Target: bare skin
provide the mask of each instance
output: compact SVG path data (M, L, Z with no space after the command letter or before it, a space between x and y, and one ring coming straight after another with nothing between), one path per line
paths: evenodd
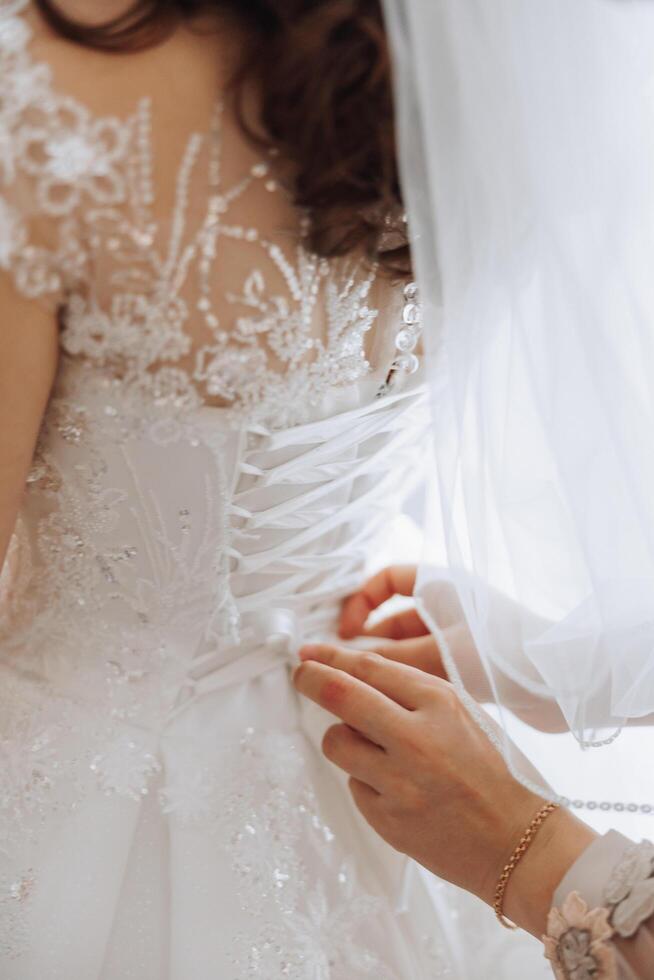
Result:
M380 655L327 646L305 647L293 680L298 691L341 719L324 735L323 750L327 758L350 775L350 791L361 814L388 843L438 875L492 903L495 885L502 869L530 821L544 801L512 778L503 760L463 706L450 684L413 666L394 662ZM505 913L523 928L539 937L543 934L554 891L566 871L595 837L594 831L562 809L548 819L510 881L505 900Z
M393 596L413 596L417 570L415 565L397 565L384 568L362 585L361 589L346 600L343 606L340 624L340 637L348 640L360 636L380 638L377 650L389 659L409 664L443 679L449 680L436 639L420 617L416 608L406 609L370 626L367 622L369 615ZM466 687L480 704L494 700L486 672L483 667L471 633L453 586L444 581L436 586L442 592L443 608L448 610L449 620L439 622L443 638L456 662L465 669ZM525 690L505 676L502 681L502 689L512 711L522 720L534 728L545 732L563 732L569 729L555 699L535 698L525 694ZM520 606L498 592L490 592L499 613L508 620L515 616L518 622L524 613ZM540 620L543 630L549 625L545 620Z
M58 88L83 101L95 114L128 117L135 109L135 92L161 93L156 108L158 123L154 134L157 165L157 207L163 224L172 211L180 154L190 131L205 131L212 117L219 80L217 64L229 63L222 55L233 50L233 35L179 31L160 46L130 56L130 68L126 72L123 58L77 46L54 34L34 8L26 13L34 33L31 49L35 59L49 62ZM0 570L3 565L20 506L42 418L51 391L58 364L58 328L55 310L18 294L8 273L0 268ZM124 0L70 0L61 7L73 16L79 15L91 22L120 14L130 5ZM32 244L50 248L56 228L49 219L39 214L30 231L34 233ZM236 123L226 118L231 134Z
M0 568L2 568L11 536L13 532L36 442L41 421L54 379L57 363L57 329L55 317L32 302L19 297L7 279L0 277L0 392L0 523Z
M411 596L415 583L415 566L396 566L383 569L344 603L339 632L345 641L362 635L380 639L377 654L329 647L309 647L300 652L303 662L295 674L296 689L334 713L341 721L326 732L323 748L326 757L350 775L351 794L364 817L387 842L436 873L492 903L496 880L541 801L513 779L500 757L455 696L449 684L437 644L414 608L401 611L369 627L368 616L394 595ZM512 875L505 894L504 910L509 919L539 938L543 935L552 897L562 878L597 834L565 810L558 810L547 819ZM639 945L638 934L630 939L615 938L616 947L637 976L650 977L651 967L648 944ZM459 622L443 625L448 644L461 656L477 656L468 629ZM646 927L654 931L654 919Z

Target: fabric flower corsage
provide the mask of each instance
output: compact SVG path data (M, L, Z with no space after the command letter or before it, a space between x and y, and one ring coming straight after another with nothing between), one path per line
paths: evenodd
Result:
M646 840L629 848L613 871L604 892L604 900L610 908L610 920L615 932L625 938L633 936L643 922L654 914L654 845Z
M543 939L546 957L551 963L557 980L617 980L617 965L615 951L610 942L614 930L609 922L609 910L605 908L590 909L577 892L572 892L565 900L560 910L555 908L550 911L548 919L548 934Z

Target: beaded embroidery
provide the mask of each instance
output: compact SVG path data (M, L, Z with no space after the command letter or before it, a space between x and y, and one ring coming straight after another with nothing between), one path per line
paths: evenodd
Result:
M334 869L338 845L330 828L323 821L311 783L307 781L306 765L298 739L288 735L264 736L249 728L241 742L241 752L225 792L226 804L220 836L228 842L236 876L241 882L238 899L254 920L252 931L234 937L234 965L246 964L245 980L285 975L300 980L347 980L368 977L393 980L393 975L372 950L362 946L358 935L363 922L391 910L386 901L366 894L359 886L355 867L347 859ZM239 771L243 766L253 777L245 788ZM316 868L332 866L330 876L316 877Z
M402 311L401 326L395 337L395 343L396 353L389 372L385 381L378 392L378 398L398 387L406 377L415 373L419 367L419 359L415 352L419 344L422 331L422 311L419 303L417 283L409 281L404 288L403 294L405 302Z
M378 315L369 305L375 272L350 259L327 262L308 252L295 236L285 248L234 216L249 192L283 193L270 161L253 163L245 177L228 186L222 176L222 107L217 105L210 133L190 136L179 170L172 221L166 230L154 221L150 101L143 98L130 119L97 118L76 100L53 91L50 67L29 57L30 27L20 16L28 0L0 0L0 267L12 275L20 292L60 311L62 364L28 478L24 505L0 583L0 702L0 857L8 872L0 881L0 956L20 956L29 937L29 906L41 883L30 862L42 834L99 794L121 806L136 807L151 793L168 819L187 828L209 828L228 852L253 929L233 938L232 961L239 977L285 976L299 980L391 979L367 935L393 914L387 899L371 896L357 879L357 869L323 820L305 762L291 735L270 732L258 740L251 732L235 747L232 779L218 784L210 745L204 756L202 733L167 759L160 736L187 678L189 650L226 647L239 641L239 608L232 592L235 528L253 516L233 505L243 455L230 457L223 428L200 425L196 410L209 403L228 407L226 431L242 428L256 445L259 431L279 430L306 420L323 396L370 373L364 342ZM333 529L307 555L290 553L269 575L297 592L320 580L325 558L338 553L343 529ZM298 538L356 496L344 483L362 450L360 446L334 469L336 491L312 515L289 515L273 533L296 531ZM248 250L245 276L217 291L215 281L222 245ZM193 489L171 500L162 487L169 464L188 468ZM328 483L320 468L309 463L300 483ZM199 217L190 205L198 186L206 207ZM264 580L262 603L275 603L274 587ZM239 528L241 538L256 542L261 528ZM259 473L253 464L240 473L245 487ZM371 476L383 488L384 474L378 467ZM369 522L381 522L382 507L376 507ZM375 458L388 431L380 427ZM367 528L354 526L362 547ZM146 456L147 477L141 472L139 456Z
M131 119L95 118L77 100L53 91L49 66L33 63L29 55L30 27L16 15L23 2L0 8L0 169L5 197L0 196L0 267L11 271L20 291L28 296L50 298L62 306L61 350L150 397L179 409L194 408L209 400L284 426L300 420L329 388L358 380L370 371L363 340L378 315L366 302L376 274L350 259L328 262L309 253L299 240L286 251L251 225L234 222L231 212L257 182L270 193L283 192L268 162L254 163L245 177L226 187L222 174L222 105L217 105L209 134L191 134L178 172L176 198L168 240L162 248L163 230L153 218L151 104L143 98ZM230 315L217 311L213 283L222 244L253 250L244 283L229 287L219 299ZM192 220L189 197L198 186L207 203L202 220ZM13 200L32 200L37 214L22 214ZM104 296L98 288L95 270L103 269ZM42 231L43 215L50 220L47 232Z

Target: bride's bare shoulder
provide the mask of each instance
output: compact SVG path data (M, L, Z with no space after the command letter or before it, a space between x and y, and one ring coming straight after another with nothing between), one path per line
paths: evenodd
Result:
M223 79L229 75L238 47L236 31L228 21L220 22L215 29L197 30L195 24L180 21L179 28L165 33L162 40L151 46L121 52L119 58L114 52L100 50L91 44L74 43L53 27L44 16L36 2L31 2L23 9L32 30L30 45L33 60L49 63L54 89L78 99L96 114L126 117L134 111L136 96L161 96L167 124L185 131L191 126L201 130L205 129ZM104 25L134 7L132 0L59 0L55 8L74 22L91 26Z

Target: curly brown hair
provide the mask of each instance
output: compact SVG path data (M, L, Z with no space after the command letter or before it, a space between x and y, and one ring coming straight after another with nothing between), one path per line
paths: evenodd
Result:
M123 14L100 26L83 24L68 17L54 0L35 0L42 14L53 30L75 42L107 51L139 50L163 40L181 20L209 10L236 16L246 39L230 88L235 113L246 136L265 149L275 148L293 168L295 204L309 213L308 246L321 256L336 257L359 251L375 262L394 279L410 275L410 259L396 157L391 65L380 0L146 0L135 0ZM245 116L245 89L253 80L258 90L259 117L255 124Z

